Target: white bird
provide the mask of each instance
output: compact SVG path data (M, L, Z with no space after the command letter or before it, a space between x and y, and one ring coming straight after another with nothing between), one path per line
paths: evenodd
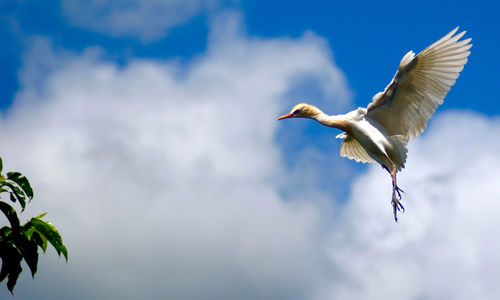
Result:
M337 128L344 131L336 137L344 139L340 149L340 155L359 162L368 163L377 162L390 173L392 181L392 203L395 221L397 222L397 211L404 211L404 206L400 203L402 190L397 186L396 173L403 168L407 157L407 142L423 132L427 125L428 120L434 113L438 105L442 104L447 93L454 84L468 59L471 39L458 40L464 36L465 31L455 35L458 27L415 56L414 52L410 51L402 58L395 76L385 90L376 94L367 108L359 108L346 114L328 116L315 106L304 103L297 104L290 112L278 118L278 120L290 118L311 118L326 126Z

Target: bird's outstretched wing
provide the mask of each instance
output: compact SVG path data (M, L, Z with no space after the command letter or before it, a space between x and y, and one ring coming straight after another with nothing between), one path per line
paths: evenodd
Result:
M369 163L373 163L376 161L370 157L366 151L356 139L346 133L342 133L336 136L338 138L343 138L344 140L341 145L340 152L340 156L355 160L356 162Z
M377 93L367 108L367 117L376 121L385 129L388 135L402 135L409 139L416 137L426 129L428 119L433 115L438 105L442 104L445 96L463 69L469 55L470 43L471 39L459 40L465 33L464 31L456 35L458 27L428 47L416 56L411 50L403 58L393 79L383 92Z

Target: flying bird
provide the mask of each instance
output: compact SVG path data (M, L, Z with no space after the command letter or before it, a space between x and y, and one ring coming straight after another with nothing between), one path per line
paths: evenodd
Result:
M453 30L415 56L413 51L408 52L402 59L394 77L384 91L376 94L367 108L359 108L345 114L335 115L327 115L315 106L305 103L301 103L294 106L290 113L280 116L278 120L290 118L308 118L313 119L326 126L337 128L343 131L336 137L343 139L340 150L340 155L359 162L368 163L378 163L390 174L392 181L392 197L391 202L395 219L397 223L397 211L405 212L400 200L402 190L397 186L396 173L404 168L407 156L407 145L408 141L420 135L426 127L428 120L434 113L438 105L442 104L444 98L457 79L468 59L471 39L460 40L464 35L466 31L456 34L458 27Z

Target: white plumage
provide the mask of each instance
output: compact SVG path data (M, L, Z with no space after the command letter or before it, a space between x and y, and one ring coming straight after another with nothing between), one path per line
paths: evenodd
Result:
M411 51L404 56L394 77L384 91L376 94L367 108L359 108L346 114L329 116L314 106L305 103L301 103L295 106L290 113L281 116L278 120L289 118L312 118L324 125L344 130L336 137L344 139L341 146L340 155L359 162L377 162L391 174L393 186L391 203L393 207L395 220L397 221L397 210L405 211L400 202L402 190L396 184L396 173L404 167L407 154L407 142L420 134L425 130L428 120L434 113L438 105L442 104L444 98L455 82L467 61L472 45L469 39L460 40L464 35L466 31L456 34L458 27L416 55Z

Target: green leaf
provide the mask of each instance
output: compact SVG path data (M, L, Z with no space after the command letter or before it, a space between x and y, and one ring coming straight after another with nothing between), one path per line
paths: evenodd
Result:
M21 253L28 266L30 269L33 279L37 270L38 256L38 248L36 242L29 240L24 234L14 235L14 244Z
M5 242L7 241L5 240L10 240L10 237L12 233L12 229L10 227L6 226L0 228L0 243Z
M47 240L43 234L42 236L39 232L35 231L32 236L32 240L40 247L41 247L44 253L46 252L47 246Z
M10 194L10 199L12 202L16 202L16 200L18 200L21 206L23 211L26 205L24 193L20 188L8 181L4 181L3 184L11 189Z
M38 216L37 216L33 218L39 219L43 218L47 213L47 212L44 213Z
M8 179L14 182L21 187L26 195L27 196L31 199L32 199L34 195L33 192L32 188L27 178L20 173L18 172L8 172L7 175L7 179Z
M24 234L28 240L31 240L32 236L35 231L35 229L31 223L29 222L28 222L23 226L22 226L21 230Z
M36 275L39 255L38 246L45 252L49 243L54 247L59 256L63 255L68 262L68 255L67 250L58 231L51 223L42 220L46 213L33 218L21 227L16 210L6 201L0 201L0 210L6 217L10 223L11 227L7 226L0 227L0 257L1 261L0 278L0 282L7 279L7 287L12 294L17 281L22 270L21 265L23 258L30 269L32 276ZM32 200L34 195L32 188L27 178L18 172L8 172L5 176L1 174L3 167L2 159L0 157L0 193L8 193L12 202L18 201L24 212L26 204Z
M16 284L19 275L22 271L21 265L22 257L18 250L11 244L2 244L0 247L0 256L2 260L2 267L0 271L0 281L2 281L8 276L7 286L10 292L13 294L13 289Z
M11 192L10 195L10 200L15 203L16 201L17 200L18 200L22 208L22 212L25 208L26 204L24 198L17 198L14 193Z
M16 211L8 204L2 201L0 201L0 209L5 215L9 221L11 225L14 232L19 232L20 228L20 224L17 215Z
M10 258L12 250L12 249L16 251L17 251L14 247L13 245L6 243L4 244L0 244L0 257L2 260L2 266L0 270L0 282L4 280L10 272L9 264L12 260Z
M42 235L36 231L36 228L31 221L28 221L24 226L23 225L21 230L22 230L24 234L28 239L29 240L34 242L34 243L42 248L43 252L46 252L47 244L47 239Z
M40 235L45 237L52 245L55 249L58 254L59 255L63 254L67 262L68 258L67 249L63 244L62 239L60 235L54 226L50 223L33 217L30 221L36 229L36 230Z

